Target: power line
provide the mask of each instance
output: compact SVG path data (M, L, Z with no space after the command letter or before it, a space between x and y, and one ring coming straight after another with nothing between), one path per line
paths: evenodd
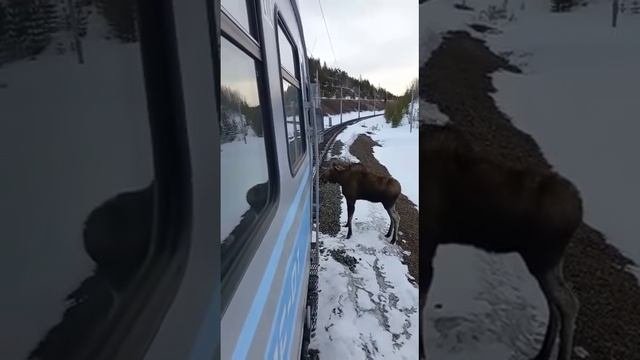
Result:
M313 55L317 42L318 39L317 34L314 39L314 40L310 53L313 57Z
M328 28L326 20L321 3L321 0L318 0L318 4L319 4L326 32L329 40L330 46L334 59L334 63L338 64L337 63L337 59L336 58L334 49L332 41Z

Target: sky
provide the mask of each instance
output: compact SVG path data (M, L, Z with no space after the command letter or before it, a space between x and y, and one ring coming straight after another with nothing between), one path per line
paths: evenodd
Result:
M298 0L301 14L307 50L309 57L319 58L329 66L341 68L354 77L361 76L397 95L402 95L413 79L418 78L418 2L414 0ZM334 51L332 52L322 16L319 2L321 2Z

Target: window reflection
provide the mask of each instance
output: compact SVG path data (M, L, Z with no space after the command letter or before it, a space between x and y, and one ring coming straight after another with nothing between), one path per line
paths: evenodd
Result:
M283 79L283 99L285 111L288 146L290 158L293 164L304 152L303 138L300 117L300 111L299 90L287 81Z
M249 20L249 10L246 0L222 0L221 3L222 8L226 10L245 30L249 31L251 30Z
M304 129L301 117L301 92L299 78L299 74L296 65L297 63L293 46L279 24L278 29L281 74L282 72L282 92L283 104L285 115L285 121L290 165L293 167L304 154L306 145L305 140ZM295 78L293 80L287 73Z
M297 77L297 73L295 65L294 56L294 51L292 46L288 39L285 35L283 31L280 26L278 26L279 46L281 66L285 68L290 74Z
M224 251L228 252L234 247L242 246L236 240L246 234L249 228L253 226L265 207L269 194L269 178L264 135L262 109L259 93L259 82L262 80L257 62L224 38L221 41L221 112L220 123L221 145L221 239Z
M298 72L296 70L296 63L294 59L295 55L293 48L290 41L284 34L278 25L278 45L280 52L280 65L288 71L292 75L296 77L298 76Z
M3 335L2 359L70 359L89 358L86 352L100 346L110 335L100 331L125 321L131 305L118 300L140 301L134 294L141 269L149 264L151 224L155 201L153 187L155 176L148 108L144 66L140 38L138 1L95 0L91 1L19 0L0 1L0 148L2 169L10 169L0 179L1 198L0 225L5 235L0 246L0 260L12 274L3 278L3 300L9 304L19 304L14 311L4 312L0 329Z

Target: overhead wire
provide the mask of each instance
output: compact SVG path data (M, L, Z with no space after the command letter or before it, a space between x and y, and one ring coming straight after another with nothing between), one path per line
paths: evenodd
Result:
M330 46L334 59L334 63L337 64L337 59L335 53L331 36L329 31L324 13L321 2L321 0L318 0L318 2L323 20L325 28L328 38Z

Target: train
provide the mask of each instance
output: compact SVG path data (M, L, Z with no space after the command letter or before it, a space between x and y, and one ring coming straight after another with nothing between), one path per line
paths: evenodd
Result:
M223 359L295 359L305 357L312 309L307 304L308 279L310 274L314 200L318 142L323 130L317 125L315 93L310 74L300 14L296 1L276 0L237 2L233 0L222 0L221 16L221 200L222 279L221 355ZM224 204L235 204L241 207L226 210Z

